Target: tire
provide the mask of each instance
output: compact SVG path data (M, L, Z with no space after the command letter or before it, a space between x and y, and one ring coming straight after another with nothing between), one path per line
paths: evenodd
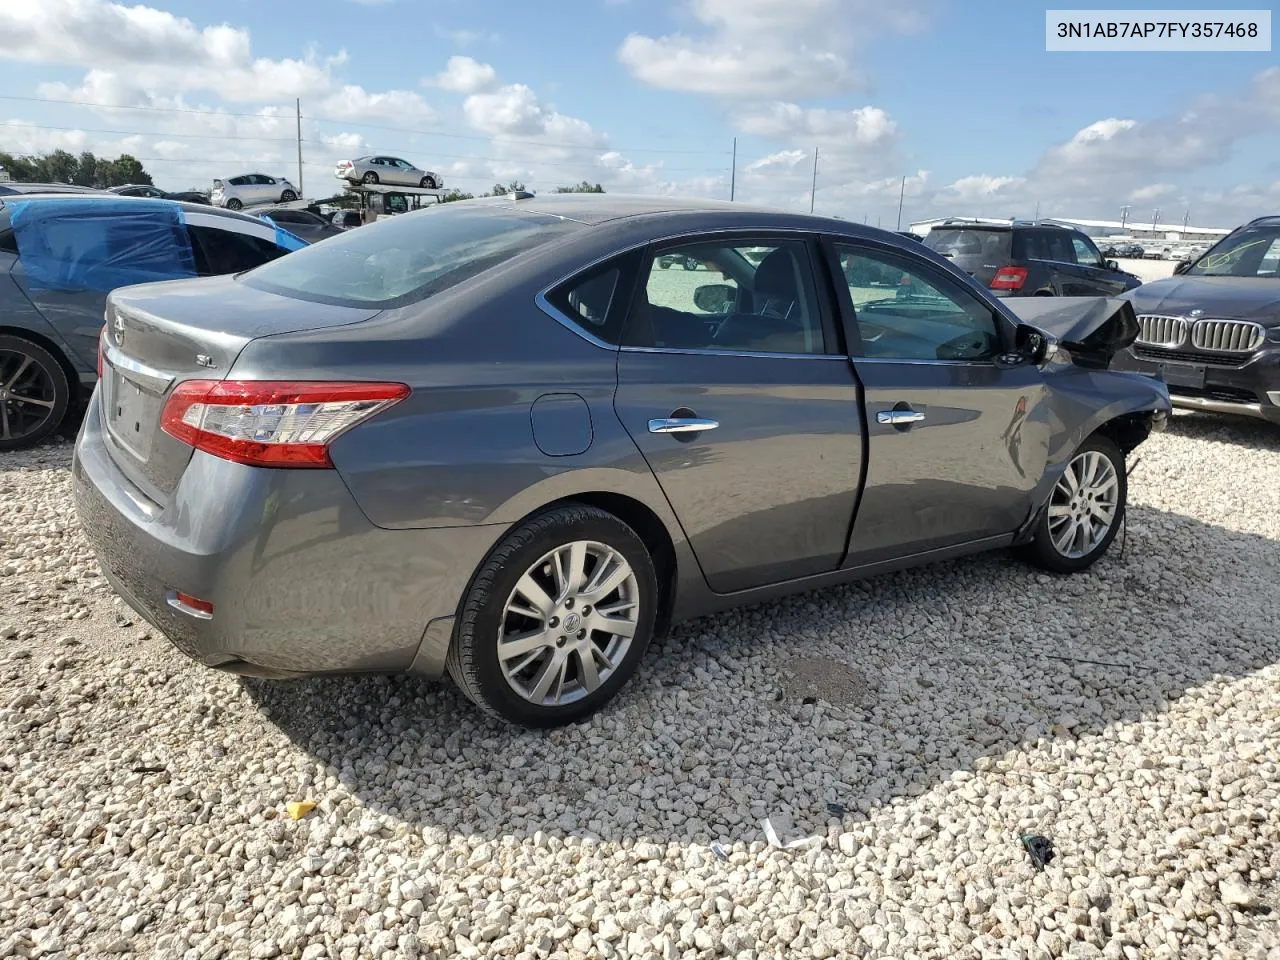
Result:
M697 262L687 259L683 263L683 269L687 271L696 271L698 267Z
M653 635L658 592L653 562L641 538L619 518L591 506L570 504L533 516L507 535L491 552L476 573L462 603L447 660L449 674L464 694L489 715L511 723L536 728L556 727L582 719L604 706L634 673ZM565 580L556 570L574 567L570 545L580 545L582 583L610 571L609 581L624 562L630 573L619 584L601 595L555 589ZM612 621L635 631L630 639L585 625L605 619L589 607L599 599L621 615ZM529 581L542 590L543 609L535 618L511 607L534 610L533 601L516 587ZM500 659L499 637L521 634L533 644ZM594 665L598 685L593 690L584 679L585 655ZM545 695L538 697L537 683L549 673ZM558 702L547 702L554 690ZM503 662L514 677L509 681Z
M226 208L233 211L238 211L243 208L243 204L241 200L233 197L226 201Z
M1095 433L1073 453L1066 469L1051 493L1049 502L1037 522L1033 539L1021 550L1028 561L1050 572L1065 574L1083 571L1091 566L1106 552L1124 520L1127 503L1127 472L1123 453L1111 439ZM1086 468L1091 458L1102 457L1101 462L1108 464L1114 476L1114 492L1105 500L1099 492L1100 484L1094 484L1095 500L1073 501L1068 477L1080 477L1080 468ZM1093 537L1091 545L1081 538L1078 556L1074 538L1067 543L1068 550L1061 547L1066 532L1061 525L1078 526L1078 522L1071 518L1082 516L1091 523L1103 523L1101 517L1109 513L1110 521L1104 533L1091 526ZM1064 521L1060 508L1065 508L1068 512ZM1102 509L1090 508L1091 502Z
M367 171L362 178L362 182L366 184L376 184L380 181L377 173L373 171Z
M438 184L430 177L423 177L419 185L421 189L436 189Z
M65 369L56 357L39 344L18 336L0 335L0 453L34 446L56 431L66 416L72 393Z
M281 198L281 202L292 202L298 199L296 192L292 190L286 190L282 192Z

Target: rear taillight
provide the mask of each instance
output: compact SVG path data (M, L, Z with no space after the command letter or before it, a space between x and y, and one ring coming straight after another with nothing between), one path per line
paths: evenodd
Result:
M990 289L997 290L1020 290L1028 276L1028 268L1017 266L1009 265L1000 267L995 273L989 285Z
M308 381L224 381L196 380L181 383L168 398L160 421L163 431L197 449L237 463L263 467L332 468L327 447L344 432L411 394L406 384Z

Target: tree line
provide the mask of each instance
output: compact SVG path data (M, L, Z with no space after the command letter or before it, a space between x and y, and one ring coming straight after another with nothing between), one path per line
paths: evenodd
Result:
M522 182L514 180L505 185L496 182L490 191L479 194L474 194L457 190L450 190L441 197L441 202L446 202L472 199L478 197L504 196L513 192L521 192L526 190L526 185ZM563 186L555 188L554 192L558 194L579 193L602 194L606 192L600 183L593 184L584 180L575 185Z
M95 156L92 152L86 151L77 156L60 149L41 156L15 155L0 151L0 168L4 169L14 182L65 183L100 189L131 184L153 184L152 177L135 157L125 154L113 159Z

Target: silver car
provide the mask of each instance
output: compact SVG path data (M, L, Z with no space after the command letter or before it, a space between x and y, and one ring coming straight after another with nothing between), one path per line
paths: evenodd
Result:
M299 198L298 190L285 178L256 173L251 173L225 179L215 179L210 199L213 205L225 207L231 210L239 210L248 205L265 203L292 202Z
M403 185L428 189L440 189L443 185L443 178L436 172L421 169L402 159L388 156L367 156L351 160L340 161L335 168L335 176L344 180L369 184Z
M237 276L134 286L110 296L103 377L79 435L73 474L82 526L118 593L186 653L212 668L266 678L349 671L448 673L483 710L534 727L568 723L607 703L641 664L651 637L669 624L716 610L988 549L1016 546L1033 562L1058 574L1085 570L1104 555L1125 518L1127 457L1164 418L1171 403L1159 379L1107 370L1111 355L1135 339L1139 323L1125 301L1058 297L1003 301L919 242L847 222L708 201L571 196L473 200L377 221ZM844 281L866 259L911 278L909 297L888 286L869 299ZM669 253L715 267L692 275L659 267Z

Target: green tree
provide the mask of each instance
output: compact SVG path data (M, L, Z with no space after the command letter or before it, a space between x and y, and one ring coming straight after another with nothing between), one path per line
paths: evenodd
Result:
M59 149L52 152L35 160L36 182L71 183L79 168L79 160L67 151Z
M495 183L491 191L481 196L504 196L509 193L526 191L526 187L524 183L513 179L508 185L504 186L499 183Z
M599 182L593 185L584 179L583 181L576 185L557 187L555 191L558 194L581 193L602 194L606 192Z
M22 156L16 156L8 153L0 152L0 166L6 170L12 180L16 182L30 182L35 181L34 170L34 165L31 158Z
M98 170L99 186L105 187L120 186L130 184L150 185L154 182L143 166L134 156L123 154L117 158L105 164L105 168L100 164Z
M130 184L152 184L153 180L140 161L126 153L111 161L85 150L78 158L67 151L56 150L46 155L38 156L18 156L0 151L0 163L15 182L44 182L67 183L100 188Z
M475 195L455 189L451 189L440 198L440 202L450 202L473 199Z

